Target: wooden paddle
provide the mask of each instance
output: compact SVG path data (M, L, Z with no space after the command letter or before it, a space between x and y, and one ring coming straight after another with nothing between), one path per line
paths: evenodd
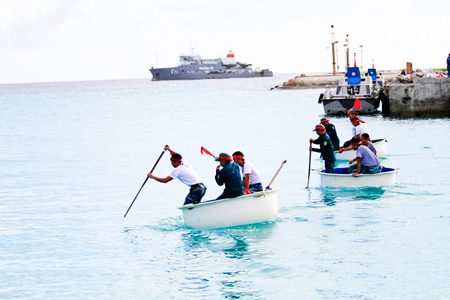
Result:
M308 175L307 187L305 188L309 188L310 173L311 167L311 156L312 150L311 152L312 143L310 140L309 156L309 160Z
M265 189L265 191L270 190L272 189L270 187L273 182L280 171L281 169L287 161L288 160L286 160L282 162L281 165L272 179L269 184Z
M146 178L142 185L137 194L130 205L124 216L124 218L126 217L129 211L134 203L140 192L146 183L149 177L146 177ZM151 173L153 173L154 170L157 165L167 149L165 147L158 159L150 172Z

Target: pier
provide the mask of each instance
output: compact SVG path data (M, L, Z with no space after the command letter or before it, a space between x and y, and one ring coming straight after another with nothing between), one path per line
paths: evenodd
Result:
M408 84L400 83L396 83L392 84L387 87L387 102L382 100L382 111L385 116L396 117L435 117L450 116L450 78L416 78L413 82ZM385 103L389 105L385 108Z
M282 84L281 86L277 86L277 88L284 89L300 89L323 88L328 85L329 86L334 87L338 85L340 79L345 77L345 73L339 73L334 75L327 73L319 73L315 74L303 74L287 81ZM400 71L380 71L379 73L383 74L386 83L391 83L400 73Z

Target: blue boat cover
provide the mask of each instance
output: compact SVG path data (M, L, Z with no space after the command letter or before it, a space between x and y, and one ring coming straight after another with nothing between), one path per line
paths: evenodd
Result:
M361 78L360 71L358 67L348 67L347 72L347 81L348 85L359 85L361 82Z
M377 78L376 69L375 69L371 68L373 69L368 69L368 73L370 77L371 77L373 81L376 81Z
M333 174L349 174L348 169L349 168L334 168L333 170ZM395 171L395 169L394 168L384 167L381 172L381 173ZM321 173L325 173L325 170L322 170Z

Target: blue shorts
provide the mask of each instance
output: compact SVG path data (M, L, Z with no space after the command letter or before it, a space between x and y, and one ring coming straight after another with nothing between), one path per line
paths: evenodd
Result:
M255 184L251 184L248 189L250 192L251 193L262 191L263 191L263 188L261 183L257 183Z
M186 196L185 201L183 205L190 204L195 204L199 203L205 194L206 192L206 188L204 184L202 183L191 185L189 194Z

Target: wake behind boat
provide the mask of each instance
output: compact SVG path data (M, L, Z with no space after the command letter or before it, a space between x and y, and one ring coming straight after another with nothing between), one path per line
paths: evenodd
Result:
M277 217L278 209L277 190L264 191L238 197L218 200L212 200L195 204L190 204L179 207L182 211L185 225L197 229L213 229L230 227L272 221Z
M183 80L206 79L240 78L269 77L273 77L273 72L267 69L261 70L257 67L254 71L251 67L251 64L242 63L236 61L233 52L229 51L225 59L218 58L216 59L202 59L199 54L180 54L179 64L177 67L167 68L151 68L150 71L153 76L152 81L169 80Z

